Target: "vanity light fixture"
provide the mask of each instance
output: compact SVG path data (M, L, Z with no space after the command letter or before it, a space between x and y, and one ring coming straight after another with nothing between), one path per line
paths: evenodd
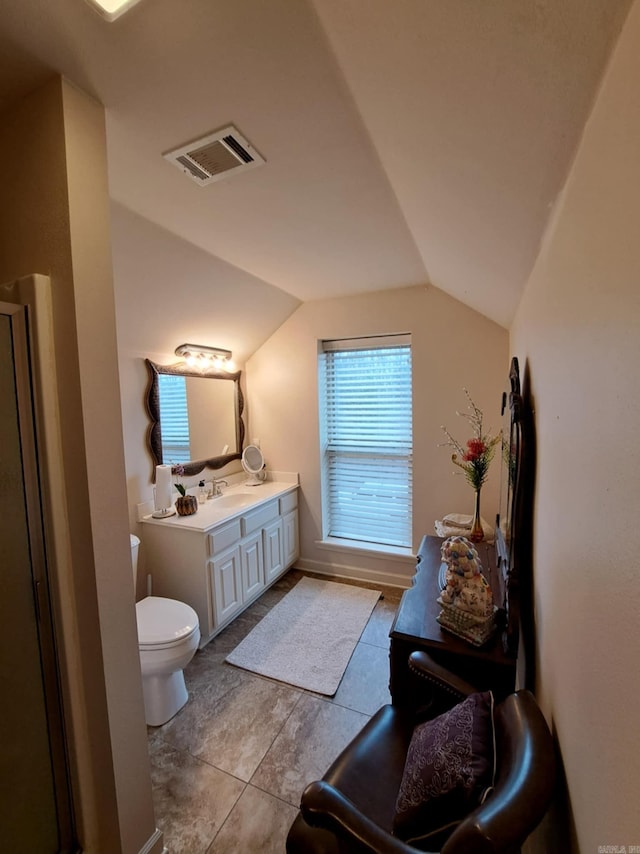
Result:
M203 368L214 366L215 367L230 368L228 364L232 357L232 352L228 350L220 348L193 344L183 344L175 349L175 354L185 359L186 363L191 366L199 366Z
M111 22L117 19L117 18L139 2L139 0L86 0L102 17Z

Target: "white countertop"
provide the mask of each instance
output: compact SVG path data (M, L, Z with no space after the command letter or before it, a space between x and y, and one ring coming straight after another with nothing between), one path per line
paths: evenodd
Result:
M205 532L210 529L256 508L274 498L281 496L298 488L298 474L281 473L279 480L268 480L257 486L248 486L244 483L238 483L223 489L223 495L210 499L202 504L198 504L198 512L189 516L181 516L177 514L163 518L155 518L150 515L145 516L139 521L143 523L194 531Z

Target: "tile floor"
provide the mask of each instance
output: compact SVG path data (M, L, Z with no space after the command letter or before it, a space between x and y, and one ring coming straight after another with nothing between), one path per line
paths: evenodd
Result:
M296 815L301 792L308 783L322 776L332 761L379 707L389 701L388 633L403 590L363 584L383 591L362 635L335 696L329 698L246 672L225 663L223 659L304 574L293 568L195 657L184 672L190 697L186 706L165 726L148 729L156 822L164 833L165 845L170 854L284 854L287 831Z

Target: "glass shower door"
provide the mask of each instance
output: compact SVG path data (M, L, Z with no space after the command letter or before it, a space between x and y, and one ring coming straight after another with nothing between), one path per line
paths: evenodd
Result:
M44 854L74 851L72 824L53 629L49 596L43 526L38 487L38 470L27 346L26 309L0 302L0 502L0 625L3 635L0 645L0 683L2 687L0 703L0 836L2 849L17 854Z

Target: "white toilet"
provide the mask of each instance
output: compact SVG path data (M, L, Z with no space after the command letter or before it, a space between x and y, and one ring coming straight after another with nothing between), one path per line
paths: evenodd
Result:
M165 723L179 711L188 699L183 670L192 658L198 646L200 635L197 613L188 605L173 599L153 596L148 596L136 604L136 612L146 723L152 726L159 726ZM139 538L130 534L134 588L136 584Z

